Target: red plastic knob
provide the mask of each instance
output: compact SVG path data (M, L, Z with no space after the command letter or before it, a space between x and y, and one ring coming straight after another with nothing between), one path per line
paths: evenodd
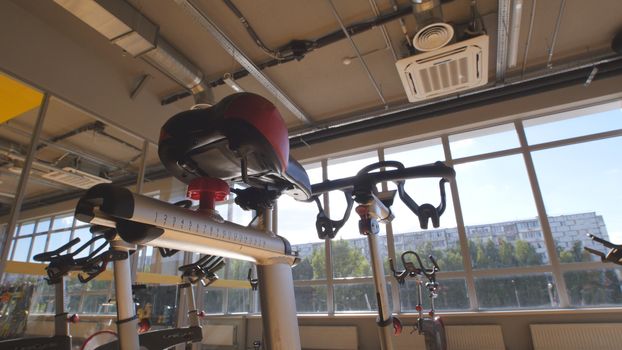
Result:
M420 311L422 311L422 306L420 305L416 305L415 309L419 312Z
M206 312L202 310L202 311L199 312L198 315L199 318L203 318L207 316L207 313Z
M68 319L69 324L70 323L74 323L74 324L79 322L80 320L79 315L75 314L71 315Z
M223 180L215 178L206 178L197 178L191 181L188 187L187 196L192 199L200 201L199 209L215 209L215 201L221 201L225 199L229 193L229 185Z
M433 312L435 311L429 311L429 313L428 313L430 317L433 317L435 313Z

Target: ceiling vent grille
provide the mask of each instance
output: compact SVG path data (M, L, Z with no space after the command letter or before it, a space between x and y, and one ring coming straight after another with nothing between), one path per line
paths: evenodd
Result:
M413 38L413 46L419 51L431 51L439 49L448 44L452 39L454 35L454 30L452 26L446 23L433 23L418 31Z
M111 183L111 180L105 179L79 170L69 167L65 167L60 171L52 171L41 176L44 178L56 182L79 188L84 189L88 189L95 185L103 183Z
M488 82L488 53L489 39L488 35L483 35L444 47L440 49L416 55L397 61L396 66L410 102L416 102L465 90L484 85Z

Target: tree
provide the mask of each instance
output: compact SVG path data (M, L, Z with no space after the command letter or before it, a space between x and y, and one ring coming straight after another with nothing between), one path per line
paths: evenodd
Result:
M541 256L538 254L533 246L527 242L521 240L517 240L515 244L516 256L516 260L519 266L528 266L541 265L542 261Z

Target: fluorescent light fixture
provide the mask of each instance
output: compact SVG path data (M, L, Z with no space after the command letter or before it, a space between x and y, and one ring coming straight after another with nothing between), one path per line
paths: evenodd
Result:
M244 91L235 81L230 73L225 73L223 76L223 81L232 89L236 92L244 92Z
M508 59L508 68L513 68L517 66L518 47L518 43L520 34L520 27L522 15L523 0L513 0L513 3L511 17L511 26L509 36Z

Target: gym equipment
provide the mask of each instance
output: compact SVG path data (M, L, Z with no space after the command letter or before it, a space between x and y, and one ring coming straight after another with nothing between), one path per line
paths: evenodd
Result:
M88 282L104 270L107 263L116 257L105 253L98 254L108 245L105 241L92 251L88 256L75 259L76 256L93 244L102 239L102 237L94 237L70 253L69 249L79 243L80 239L76 238L55 250L38 254L33 257L34 261L49 262L46 271L48 276L46 280L49 285L54 286L55 298L54 335L50 337L23 338L0 341L0 349L49 349L72 350L72 343L69 328L69 323L78 323L79 317L75 314L69 317L65 309L65 277L72 271L80 271L79 280L84 283Z
M389 221L392 217L389 207L395 194L378 199L375 184L391 180L397 183L399 196L419 218L423 228L431 220L435 227L445 207L444 183L455 176L453 170L443 164L406 168L399 162L380 162L365 168L355 177L325 182L311 187L305 169L290 156L287 129L274 105L262 97L247 92L228 96L212 107L182 112L174 116L162 127L158 151L161 161L174 176L188 184L188 197L200 201L198 210L194 211L130 192L126 189L107 184L95 185L78 201L75 217L84 222L114 228L115 236L110 242L111 249L127 253L139 244L157 247L166 254L181 250L250 261L257 265L257 284L260 294L265 347L274 350L300 350L300 341L291 268L299 259L287 240L273 233L272 213L275 201L283 192L300 201L315 200L322 215L323 211L317 196L333 190L343 190L349 203L345 221L354 201L358 203L357 212L361 218L360 232L368 236L379 306L379 322L382 338L392 335L386 326L392 323L377 242L378 221ZM136 317L131 300L129 262L127 258L114 261L114 270L120 350L138 349L139 340L136 331ZM417 177L440 177L441 204L436 207L429 204L418 205L403 190L403 180ZM215 201L223 199L229 192L229 184L240 184L243 188L230 189L236 194L235 202L243 208L254 210L258 215L251 228L224 221L214 210ZM341 225L320 214L316 226L319 236L334 237ZM383 339L383 349L392 349L390 339ZM396 168L386 172L385 167Z
M182 273L181 282L178 286L180 294L180 300L185 299L188 311L189 327L181 327L181 317L177 321L177 327L169 329L164 329L144 332L139 334L137 330L138 320L133 310L134 316L129 319L119 318L119 310L129 313L129 308L135 309L131 291L134 286L130 286L130 294L122 294L128 290L127 285L122 285L124 279L117 279L116 276L125 276L130 273L128 260L129 252L124 249L129 246L119 243L115 229L102 226L94 225L90 231L94 233L101 233L100 237L105 237L110 241L111 251L116 256L123 256L118 260L119 264L115 261L114 269L115 279L114 279L118 317L117 326L119 335L117 340L111 341L96 348L98 350L113 350L122 349L130 343L137 341L141 349L152 350L166 349L176 345L185 344L186 348L190 348L192 343L202 341L202 331L199 322L200 314L197 310L192 285L200 282L206 286L214 282L218 279L216 272L225 265L222 257L208 255L200 258L196 262L178 267ZM117 271L122 267L127 271ZM173 206L179 206L178 202Z
M417 302L416 309L419 315L416 326L418 333L424 335L425 342L427 350L447 350L447 344L445 330L442 319L435 312L434 300L438 296L437 291L439 285L436 280L436 273L440 270L432 254L428 257L434 266L429 269L424 266L420 257L416 252L410 251L406 251L401 256L401 260L404 267L403 271L397 272L392 259L389 259L391 271L399 284L404 284L407 278L415 278L417 286ZM423 292L423 276L429 281L425 283L430 301L430 310L427 317L423 315L423 304L422 300ZM398 320L396 328L401 330L401 324ZM407 258L415 256L415 261ZM418 267L414 264L416 260Z
M298 260L297 254L292 252L289 242L272 232L272 209L274 201L282 192L302 200L309 199L311 191L308 177L302 166L289 156L289 143L286 126L275 107L268 100L250 93L230 95L212 107L182 112L173 117L162 127L158 151L162 163L178 179L189 184L188 197L200 200L199 210L193 211L133 193L128 190L110 185L98 185L90 189L80 200L76 209L76 217L82 221L113 228L117 236L111 243L112 248L119 251L129 251L139 244L163 248L165 253L181 250L251 261L257 264L259 286L266 347L272 349L300 350L300 345L291 268ZM139 339L135 333L136 314L128 301L131 295L128 260L115 261L115 279L120 345L121 350L137 349ZM234 189L237 203L247 209L255 210L259 219L252 228L226 222L215 213L214 202L229 194L229 185L223 180L244 185L244 189Z
M606 254L597 250L588 247L584 247L585 250L592 254L596 255L600 257L602 262L611 262L615 264L622 265L622 245L617 245L610 242L594 235L588 234L587 236L592 239L592 240L601 244L610 250Z
M379 222L385 223L391 221L394 217L390 209L395 197L396 192L405 204L419 219L420 226L426 229L430 220L435 228L440 225L440 217L445 210L446 198L444 188L445 183L455 178L454 170L440 162L430 165L406 168L402 163L395 161L382 161L367 166L362 169L353 177L323 182L312 186L312 198L318 206L319 212L316 222L316 227L318 235L321 239L334 238L338 231L347 220L354 201L358 204L356 211L360 218L359 223L359 232L368 238L372 270L378 305L378 323L380 343L383 350L392 350L392 326L399 330L399 321L394 321L388 306L388 296L383 267L378 244ZM438 206L427 204L418 205L406 192L404 188L404 181L411 178L435 177L440 178L439 187L441 202ZM332 220L325 214L318 195L335 190L340 190L344 192L348 205L345 213L342 219L337 221ZM397 191L379 193L376 188L377 183L392 181L397 185ZM427 278L433 278L435 274L425 269ZM429 327L426 321L425 328ZM422 322L421 329L425 326ZM443 323L439 321L440 327Z

